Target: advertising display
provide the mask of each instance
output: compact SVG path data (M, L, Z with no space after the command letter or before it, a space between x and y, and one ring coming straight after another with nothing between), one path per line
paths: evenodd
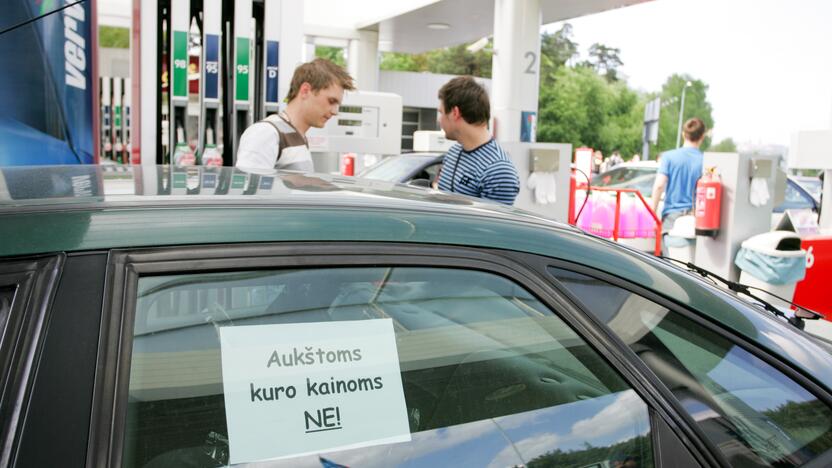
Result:
M5 0L0 21L0 31L33 19L30 23L14 28L0 35L0 106L3 110L0 116L0 165L67 164L86 164L98 162L95 147L99 143L94 128L94 85L98 84L93 78L94 50L93 33L95 25L94 0L78 3L59 11L55 11L74 2L63 0Z

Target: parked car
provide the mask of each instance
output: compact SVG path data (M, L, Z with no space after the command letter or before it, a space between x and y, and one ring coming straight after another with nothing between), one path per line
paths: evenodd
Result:
M416 180L427 180L428 184L434 181L440 170L444 157L444 153L418 152L388 157L369 167L359 174L360 177L399 183L409 183Z
M637 188L645 198L652 196L652 188L654 183L658 165L655 161L642 161L644 162L624 163L602 173L593 175L591 179L592 186L597 186L615 188Z
M616 188L637 188L645 198L652 196L652 189L658 164L652 161L635 163L625 163L607 171L592 177L592 185ZM818 178L800 178L793 176L788 176L784 202L774 207L773 211L775 215L772 219L773 227L787 209L808 209L818 213L820 205L819 198L813 196L813 190L817 190L813 180L820 182Z
M658 259L519 210L412 187L331 176L288 173L251 174L232 169L150 167L110 168L88 167L4 168L0 173L0 356L5 372L0 375L0 457L4 466L212 467L217 466L603 466L830 466L832 459L832 356L828 347L779 318L689 272Z

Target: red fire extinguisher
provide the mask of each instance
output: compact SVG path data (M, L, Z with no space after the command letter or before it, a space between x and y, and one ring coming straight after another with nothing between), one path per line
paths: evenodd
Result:
M347 176L354 176L354 171L355 159L356 155L353 153L345 153L342 158L342 175Z
M715 167L711 167L706 170L704 175L699 179L696 185L695 200L695 228L696 235L705 236L716 237L720 229L722 187L721 181L721 177L715 173Z

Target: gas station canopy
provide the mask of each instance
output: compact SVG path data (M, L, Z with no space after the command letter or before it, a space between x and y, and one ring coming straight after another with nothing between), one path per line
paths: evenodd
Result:
M347 3L342 0L305 0L304 30L314 36L347 37L354 35L359 30L375 31L379 33L379 49L383 51L417 53L474 41L494 34L494 2L483 0L398 0L394 2L387 0L353 0ZM543 25L568 19L645 2L650 0L539 0ZM125 27L129 26L133 0L99 0L99 24Z

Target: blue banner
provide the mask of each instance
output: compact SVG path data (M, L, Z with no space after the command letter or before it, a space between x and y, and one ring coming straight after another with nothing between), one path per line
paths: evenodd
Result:
M266 48L266 87L265 85L266 97L265 102L268 104L278 104L279 102L278 78L279 72L278 68L279 60L279 41L267 41Z
M212 34L206 34L205 53L205 61L204 65L205 69L205 80L204 97L207 99L219 99L219 36Z
M94 163L94 145L97 137L93 134L93 85L92 0L88 0L60 11L55 11L75 0L4 0L2 26L6 27L37 18L33 22L0 35L0 161L0 165L81 164Z

